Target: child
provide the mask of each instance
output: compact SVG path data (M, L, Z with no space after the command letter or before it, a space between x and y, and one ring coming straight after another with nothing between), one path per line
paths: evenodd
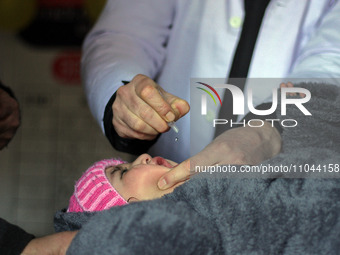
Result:
M76 183L74 193L70 199L68 212L80 212L89 211L89 212L105 210L115 206L121 206L135 201L155 199L172 192L174 188L182 184L182 182L166 190L162 190L158 189L157 183L160 177L177 165L175 162L158 157L153 158L147 154L142 154L134 161L130 163L117 159L108 159L97 162L86 171Z
M96 163L85 172L75 185L75 191L70 200L68 212L99 211L107 209L111 207L124 205L135 201L155 199L172 192L174 188L182 184L182 182L166 190L159 190L157 184L160 177L177 165L175 162L158 157L153 158L147 154L141 154L134 162L130 163L116 159L103 160ZM293 87L293 83L289 82L280 84L280 88L286 88ZM297 93L290 93L289 96L295 96ZM300 93L300 97L304 97L304 95Z

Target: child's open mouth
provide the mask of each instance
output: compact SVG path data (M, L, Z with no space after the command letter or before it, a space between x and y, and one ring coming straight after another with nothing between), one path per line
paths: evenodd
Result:
M175 167L168 162L168 161L161 157L154 157L152 160L155 164L163 166L168 168L172 168Z

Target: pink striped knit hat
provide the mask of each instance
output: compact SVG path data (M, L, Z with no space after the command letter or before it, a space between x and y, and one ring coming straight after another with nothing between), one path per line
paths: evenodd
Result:
M74 193L70 199L69 206L67 212L101 211L110 208L114 206L121 206L127 204L127 201L116 191L107 178L105 173L105 169L109 167L118 165L127 162L117 159L108 159L97 162L87 170L75 184L75 189Z

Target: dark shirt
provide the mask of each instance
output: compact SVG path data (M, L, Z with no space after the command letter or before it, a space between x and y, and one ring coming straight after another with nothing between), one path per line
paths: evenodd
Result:
M0 254L3 255L16 255L21 254L21 253L30 241L35 238L35 236L31 234L28 233L19 227L8 222L1 218L0 219Z

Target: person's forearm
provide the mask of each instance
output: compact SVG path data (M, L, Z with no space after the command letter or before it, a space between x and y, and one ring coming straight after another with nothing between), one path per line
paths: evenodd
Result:
M275 127L272 127L270 123L264 122L263 127L252 127L248 126L231 129L221 134L200 152L177 166L160 178L158 182L158 187L161 189L165 189L171 187L179 182L187 179L191 174L195 174L196 166L230 165L255 165L265 160L273 157L279 153L281 149L281 138L280 134Z
M21 254L22 255L62 255L66 254L67 251L73 239L77 233L77 231L69 231L65 232L62 232L34 239L30 241Z
M165 52L164 44L170 31L173 15L174 1L165 1L147 0L140 2L133 2L134 8L130 8L132 3L122 0L117 1L107 1L107 4L102 14L93 28L84 41L82 60L82 77L91 110L99 124L103 127L102 121L105 107L110 98L121 84L121 80L131 80L136 74L142 74L154 77L163 63Z
M279 153L281 148L281 138L280 134L275 127L272 127L270 123L264 121L264 125L261 127L251 127L249 126L232 129L225 132L216 138L212 145L217 144L223 152L227 155L231 153L235 156L229 158L230 162L221 162L219 163L238 164L257 164L265 160L273 157Z
M263 127L262 127L257 130L255 129L258 133L259 136L262 141L263 152L261 161L271 158L275 156L280 152L281 148L281 143L282 143L281 139L281 135L277 128L273 127L272 128L272 124L268 122L263 122L265 123ZM249 128L254 128L252 127L246 127Z

